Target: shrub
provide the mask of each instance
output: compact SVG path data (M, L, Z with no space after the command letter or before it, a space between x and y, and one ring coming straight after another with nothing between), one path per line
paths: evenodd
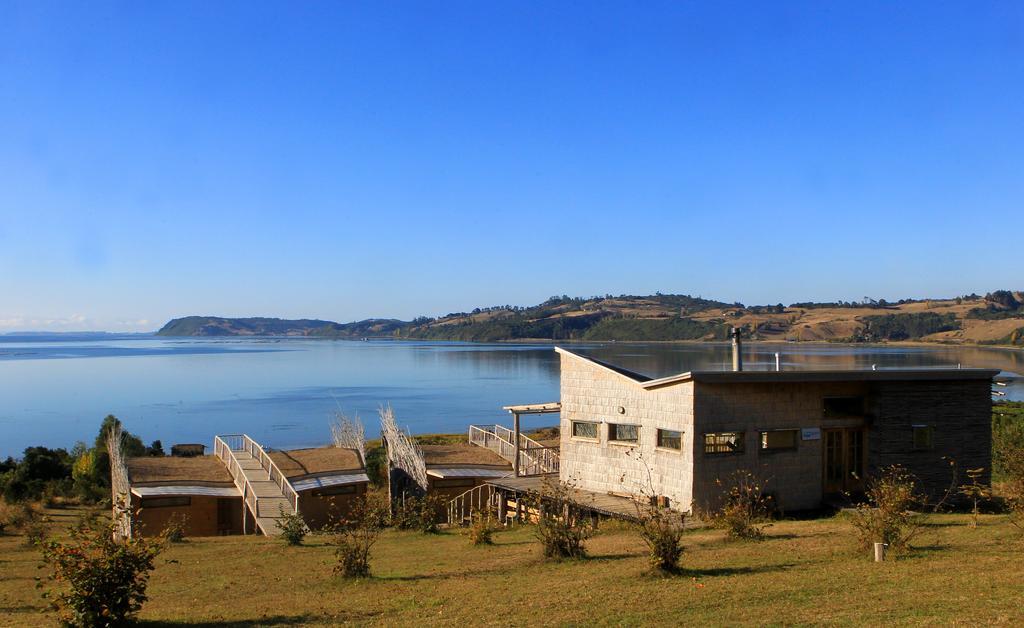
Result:
M334 526L337 563L333 572L345 578L370 577L370 554L384 528L388 514L388 506L372 496L362 496L356 500L346 516Z
M583 506L577 502L574 496L574 486L570 483L545 480L539 494L531 502L531 507L537 511L537 523L535 534L541 543L544 557L549 559L582 558L586 557L585 541L593 534L593 525Z
M81 522L72 528L68 541L49 540L41 545L43 560L51 572L47 578L52 587L44 593L64 625L85 626L109 626L122 625L141 608L146 599L146 589L155 558L163 548L162 543L139 537L121 541L116 540L112 525L101 525L95 520Z
M418 530L426 534L438 533L447 501L442 495L434 494L420 497L405 497L395 501L391 522L394 527L405 530Z
M653 504L642 505L639 501L637 505L639 534L648 548L650 562L653 568L664 574L678 573L680 560L684 551L681 540L684 530L684 515L671 509Z
M760 540L764 538L764 529L769 526L775 507L774 499L763 491L764 482L749 471L736 471L724 483L720 479L716 482L722 489L722 507L710 514L711 523L715 526L726 530L729 537L740 539Z
M169 519L164 529L161 534L164 539L169 543L182 543L185 539L185 529L187 522L187 516L182 513L175 513Z
M310 531L304 520L299 514L292 512L286 512L282 507L281 512L281 517L276 524L281 531L281 536L288 546L299 546Z
M959 487L959 493L967 499L972 505L971 513L972 515L970 527L977 528L980 508L980 504L989 500L992 494L990 487L978 481L984 472L984 468L968 469L965 473L971 481L969 484L964 484Z
M473 545L493 545L493 536L500 528L496 520L495 514L489 510L476 510L471 516L471 522L465 533Z
M901 552L908 548L911 540L922 531L921 515L913 512L911 508L922 501L916 492L916 482L912 475L897 464L883 469L879 476L870 480L866 492L869 503L859 505L852 511L850 518L862 547L867 548L876 543L886 543L889 552Z

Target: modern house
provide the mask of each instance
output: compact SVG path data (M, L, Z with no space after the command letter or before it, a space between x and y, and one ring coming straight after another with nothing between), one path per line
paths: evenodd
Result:
M132 515L128 528L131 534L158 535L172 519L182 520L186 536L204 536L255 533L278 535L277 523L285 514L298 513L312 529L344 516L355 497L366 492L369 481L361 454L355 450L335 447L266 452L261 445L245 435L224 435L214 439L214 455L194 455L128 458L124 465L127 496L119 496L115 487L115 502L129 502Z
M747 470L761 477L781 508L791 511L819 508L830 496L863 491L865 478L890 465L900 465L918 478L921 490L939 495L951 485L954 460L958 469L984 468L983 482L988 482L991 464L991 384L998 371L982 369L850 370L838 371L743 371L739 343L735 338L733 371L689 372L655 379L557 347L561 365L561 403L560 480L594 494L627 496L642 493L666 499L670 506L683 512L716 505L723 491L718 483L736 471Z

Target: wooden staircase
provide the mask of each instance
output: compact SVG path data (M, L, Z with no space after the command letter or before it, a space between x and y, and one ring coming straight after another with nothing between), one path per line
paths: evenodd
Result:
M267 536L278 536L281 531L278 524L286 514L298 514L298 494L259 444L244 434L215 436L214 447L215 455L224 463L242 495L246 511L243 520L243 533L248 532L247 525L250 515L255 524L255 532L260 532Z

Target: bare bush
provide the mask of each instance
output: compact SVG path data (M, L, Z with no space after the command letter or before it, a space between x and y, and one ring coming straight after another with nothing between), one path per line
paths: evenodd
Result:
M593 535L594 528L586 508L578 502L575 496L575 486L571 483L563 483L545 479L540 492L528 501L537 514L536 536L541 543L544 557L549 559L584 558L586 554L585 541Z
M959 486L959 494L966 498L971 505L971 518L970 527L977 529L981 503L988 501L992 497L991 488L987 485L978 481L984 474L984 468L979 468L975 469L967 469L966 474L970 480L970 483Z
M162 537L169 543L182 543L185 539L185 531L188 519L186 514L181 513L175 513L170 517L161 534Z
M884 543L890 552L898 553L908 549L912 540L921 533L923 521L920 513L914 512L913 507L924 502L917 492L915 478L898 464L883 469L877 477L869 480L866 492L868 503L857 506L849 516L862 547L867 548L876 543Z
M724 482L720 479L716 481L722 491L720 508L709 513L709 518L713 526L726 530L729 537L739 539L760 540L764 538L764 530L769 526L776 507L773 497L764 491L764 481L749 471L741 470L733 473Z
M465 533L473 545L493 545L493 535L500 530L500 526L497 521L496 514L492 509L480 509L472 513L470 525L466 528Z
M378 540L386 524L389 509L385 501L373 495L357 497L346 516L333 526L333 530L337 561L334 572L344 578L361 578L370 576L370 558L372 549Z
M330 425L334 447L355 450L359 454L361 462L365 466L367 462L365 446L365 428L358 415L351 418L339 410L335 413Z

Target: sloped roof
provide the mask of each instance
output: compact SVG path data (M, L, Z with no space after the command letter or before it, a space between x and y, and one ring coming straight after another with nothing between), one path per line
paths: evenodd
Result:
M277 450L269 452L270 457L287 478L291 478L335 472L350 471L363 471L364 467L356 450L334 447L315 448L288 450Z
M130 482L133 486L144 484L192 484L199 482L208 485L216 485L221 484L233 486L232 478L221 461L213 455L188 457L162 456L128 458L126 462Z

